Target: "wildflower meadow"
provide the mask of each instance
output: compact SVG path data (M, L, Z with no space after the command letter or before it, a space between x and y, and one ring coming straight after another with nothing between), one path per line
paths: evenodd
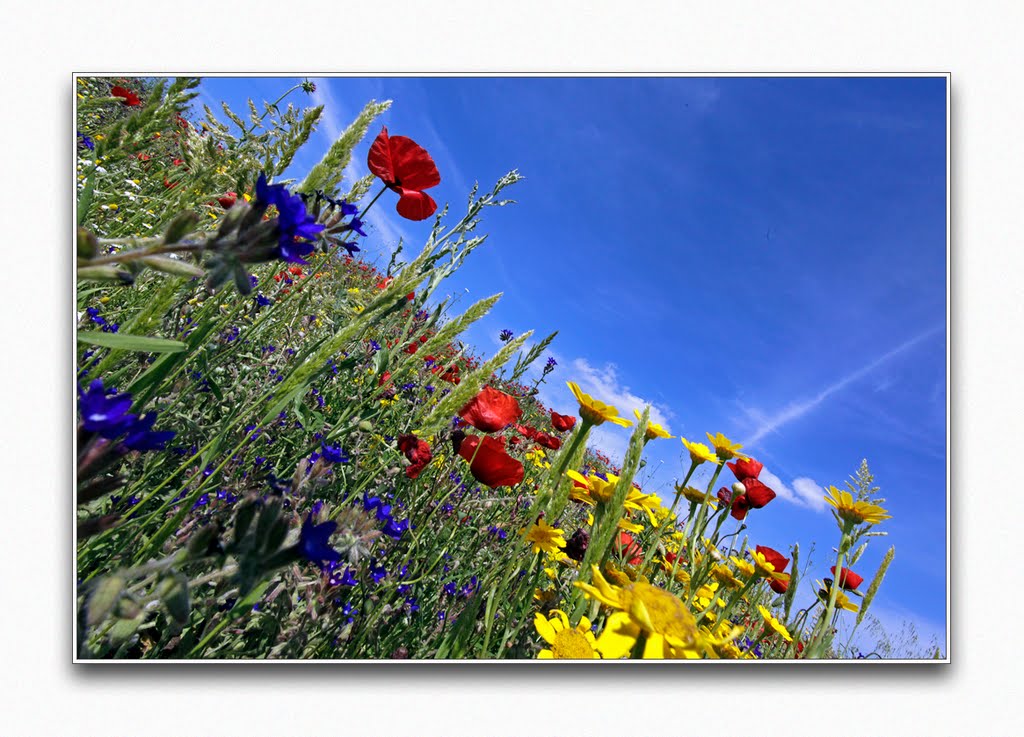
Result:
M389 129L378 118L403 100L367 102L316 163L296 176L293 164L329 112L315 102L316 83L298 78L277 100L250 99L245 110L200 98L201 80L112 77L75 78L76 308L75 657L79 660L291 659L295 660L570 659L852 660L893 651L883 635L871 643L870 614L898 552L885 535L895 517L867 460L828 482L816 497L832 521L827 539L791 539L783 550L765 545L759 531L768 515L784 520L787 510L752 450L713 426L684 438L655 420L650 407L629 411L592 396L572 367L553 357L559 333L502 330L490 350L471 345L465 333L517 286L500 280L475 285L488 296L460 302L446 292L448 280L484 249L501 247L486 238L489 217L515 218L517 192L526 185L510 149L508 173L463 192L464 200L439 204L432 193L448 175L417 130ZM379 209L420 228L422 239L383 250L366 218ZM683 459L671 484L654 484L645 474L649 452L660 445ZM611 454L594 439L601 428L622 427L629 437L622 454ZM351 177L353 156L363 141L367 176ZM944 657L938 648L920 648L917 658Z

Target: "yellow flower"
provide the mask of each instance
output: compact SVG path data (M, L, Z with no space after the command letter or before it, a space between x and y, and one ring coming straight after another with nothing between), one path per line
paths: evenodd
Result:
M731 560L736 566L739 573L743 575L743 577L748 579L754 576L756 571L755 566L740 558L732 557Z
M758 605L759 612L767 625L777 633L783 637L788 642L792 642L792 637L784 625L774 617L772 615L764 606Z
M649 420L645 433L645 439L649 441L658 438L670 439L676 436L670 435L662 426ZM638 410L634 409L634 414L639 422L642 416Z
M570 492L570 497L576 500L593 506L599 503L607 503L611 498L619 478L612 474L605 474L606 478L602 478L597 475L584 476L571 469L566 471L566 475L575 482Z
M692 463L699 465L705 462L711 462L717 464L721 462L717 456L705 445L701 443L693 442L688 441L685 437L681 437L682 442L689 452Z
M597 649L605 658L620 658L629 654L642 633L645 637L643 658L663 658L667 657L698 658L705 649L704 639L698 629L694 616L679 598L664 590L641 580L620 587L610 584L601 574L597 566L592 566L594 585L577 582L576 586L583 590L586 595L617 611L608 618L603 632L597 642Z
M749 659L753 657L750 653L743 652L733 642L743 631L741 627L733 626L728 622L722 622L717 627L713 637L709 629L701 627L701 632L710 643L713 655L709 653L709 657L714 657L722 659Z
M711 573L712 577L721 584L730 588L738 588L742 586L742 582L738 579L730 568L723 564L717 564L712 568Z
M661 505L661 500L656 494L645 494L633 487L631 487L624 504L625 508L639 511L643 511L647 514L652 526L656 527L670 512Z
M600 657L596 649L596 642L591 627L591 621L584 616L575 628L571 627L567 616L563 611L555 609L550 612L551 618L547 619L539 611L535 616L534 624L538 633L552 648L542 649L538 654L538 659L596 659Z
M773 579L782 582L788 582L790 579L790 575L776 570L773 564L767 560L763 554L755 550L749 551L756 574L760 577Z
M692 503L700 504L705 501L706 493L692 486L682 487L675 485L675 489L687 500ZM717 497L713 496L706 497L709 505L715 507L718 503Z
M712 601L715 597L719 587L718 582L711 582L703 585L693 594L693 604L701 609L704 609L710 606Z
M835 605L836 609L842 609L853 612L857 612L859 608L858 605L852 603L848 597L844 594L842 590L838 590ZM815 581L819 588L817 592L818 598L827 606L829 594L829 589L824 587L824 584L820 581Z
M600 425L607 421L627 428L632 425L631 421L619 416L618 410L614 407L605 404L584 393L576 383L572 382L566 383L579 403L580 409L580 415L583 420L594 425Z
M710 433L706 433L709 441L715 449L716 454L721 461L727 461L735 457L745 459L748 457L738 451L743 446L738 443L733 443L721 433L717 433L714 437Z
M866 523L874 525L891 518L885 509L878 505L863 501L855 501L850 493L846 491L841 491L834 486L829 486L828 493L823 499L836 509L837 516L843 520L855 524Z
M535 554L541 552L553 553L566 546L566 541L563 536L564 530L550 526L542 518L522 532L526 541L532 543L532 550Z

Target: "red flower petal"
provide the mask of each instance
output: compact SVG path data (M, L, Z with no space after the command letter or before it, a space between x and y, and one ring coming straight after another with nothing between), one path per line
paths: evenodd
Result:
M140 98L132 91L122 86L113 86L110 92L112 97L117 97L122 98L122 103L127 106L138 106L141 102Z
M768 582L770 588L777 593L783 594L787 591L789 584L789 580L781 580L770 578Z
M789 563L789 559L784 557L777 551L768 547L762 546L756 546L756 551L764 556L767 561L772 564L776 572L782 572Z
M561 415L552 410L551 413L551 422L554 429L560 432L564 432L570 430L574 427L576 421L576 417L571 415Z
M553 450L559 450L561 447L561 440L554 436L543 432L539 432L534 439L536 443L546 448Z
M488 433L500 431L516 420L522 415L522 411L516 399L511 396L491 387L484 387L480 393L459 410L459 415L467 422L478 429Z
M749 478L756 480L764 465L752 458L744 460L739 459L735 462L726 463L738 480L742 482Z
M756 479L754 478L748 478L743 480L743 484L746 489L746 494L750 508L759 509L765 506L776 497L776 493L771 489Z
M841 588L849 590L857 589L863 582L863 577L848 569L844 568L840 577L839 584ZM836 567L832 566L830 570L833 576L835 575Z
M522 463L506 454L503 440L488 436L481 437L467 434L460 444L457 452L464 460L471 461L470 470L475 479L491 488L503 486L514 486L522 481L524 476L524 468Z
M749 508L748 500L745 494L740 494L733 502L730 513L733 518L739 520L743 520L747 515Z
M406 469L406 475L410 478L416 478L433 459L429 444L426 440L422 440L414 435L398 435L398 449L406 455L412 465Z
M424 192L402 188L398 188L401 196L396 206L396 210L401 216L414 221L426 220L436 212L437 206L434 200Z
M628 563L631 565L637 565L643 561L643 550L634 540L631 534L625 531L620 531L618 538L615 541L615 547L617 552L628 557Z

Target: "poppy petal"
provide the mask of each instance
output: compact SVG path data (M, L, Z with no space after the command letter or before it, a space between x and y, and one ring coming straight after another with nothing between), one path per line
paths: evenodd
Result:
M427 194L420 191L410 190L398 187L401 196L396 206L397 212L407 219L415 221L425 220L435 213L437 206L434 200Z
M430 154L421 146L411 139L404 136L393 136L389 140L390 157L395 178L398 184L405 189L422 190L438 185L441 180L438 170Z
M383 127L381 132L374 141L370 148L367 161L368 167L373 174L390 186L395 180L395 176L392 161L387 128Z

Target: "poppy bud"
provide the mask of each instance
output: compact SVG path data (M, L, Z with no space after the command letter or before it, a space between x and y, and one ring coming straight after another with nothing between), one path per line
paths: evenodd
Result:
M234 191L230 191L225 194L217 198L217 202L225 209L231 208L237 200L237 196Z

